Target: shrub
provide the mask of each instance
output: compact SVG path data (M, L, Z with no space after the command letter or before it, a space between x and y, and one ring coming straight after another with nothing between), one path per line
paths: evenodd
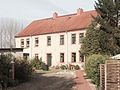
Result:
M15 79L19 81L19 82L23 82L29 80L30 77L32 73L32 67L29 63L28 61L24 60L16 60L15 63Z
M41 66L42 70L48 71L49 70L49 66L43 62L42 61Z
M8 84L8 86L15 85L17 83L25 81L29 79L31 74L32 74L32 68L30 64L29 65L28 61L23 60L19 59L21 60L16 60L15 59L11 54L8 54L4 55L0 55L0 81L5 81L3 82ZM15 60L15 76L15 80L12 80L12 72L11 71L12 67L11 62L13 60Z
M66 65L62 65L59 67L63 70L67 69L67 66Z
M0 55L0 81L3 81L7 83L10 76L10 74L9 69L10 71L11 65L10 64L11 60L9 56L10 55Z
M94 54L90 56L89 56L86 61L85 68L86 74L87 72L87 77L91 79L93 83L97 85L98 87L100 83L100 75L99 68L99 64L104 64L106 59L109 57L107 56L98 54Z
M40 70L41 69L42 59L42 58L38 59L35 59L31 60L31 62L32 68L34 68Z
M55 66L55 69L60 69L60 66Z
M74 66L75 70L79 70L80 69L79 65L76 65Z
M70 64L68 65L62 65L59 67L63 70L69 69L70 70L75 70L73 69L78 70L80 69L79 65L74 65Z

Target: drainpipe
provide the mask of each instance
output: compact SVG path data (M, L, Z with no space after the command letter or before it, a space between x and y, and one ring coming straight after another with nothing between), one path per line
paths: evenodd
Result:
M31 50L31 55L30 59L32 59L32 35L30 35L31 40L30 44Z
M67 41L67 65L68 63L68 33L66 29Z

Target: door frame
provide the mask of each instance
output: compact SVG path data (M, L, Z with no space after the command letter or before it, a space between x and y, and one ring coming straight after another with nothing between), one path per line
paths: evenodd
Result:
M48 55L51 55L51 65L49 66L52 66L52 53L47 53L46 56L46 61L48 66Z

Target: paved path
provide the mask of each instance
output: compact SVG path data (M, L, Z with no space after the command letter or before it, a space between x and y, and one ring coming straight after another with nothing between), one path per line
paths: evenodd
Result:
M83 71L79 70L77 70L76 73L76 80L75 78L77 90L92 90L90 86L89 85L88 81L85 80L83 76Z
M77 72L73 71L65 71L54 73L38 74L33 76L33 79L32 77L31 81L24 83L20 84L20 85L13 88L6 89L9 90L94 90L96 89L92 89L89 85L90 85L86 79L84 79L83 74L84 73L80 70L75 71Z
M38 74L34 76L31 80L31 81L24 83L20 84L20 85L13 88L6 89L9 90L77 90L73 88L75 84L74 79L75 72L71 71L61 71L63 72L52 73Z

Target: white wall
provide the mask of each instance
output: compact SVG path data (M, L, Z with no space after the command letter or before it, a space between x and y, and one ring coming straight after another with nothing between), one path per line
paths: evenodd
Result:
M16 38L16 47L19 48L21 47L20 43L21 44L20 40L21 42L21 39L24 39L24 44L26 47L26 39L29 38L30 38L30 46L29 48L25 48L23 52L24 53L28 53L30 54L30 58L33 58L37 52L39 54L39 58L42 57L42 62L43 60L46 64L47 59L46 55L47 53L51 53L52 55L52 66L63 64L66 64L71 63L71 53L74 52L76 53L76 63L74 63L72 64L80 63L79 58L79 52L81 44L79 42L79 33L85 33L86 30L77 30L79 31L74 31L61 33L49 34L34 36L28 37L24 37ZM71 34L76 34L76 44L71 44ZM65 39L64 45L60 45L60 35L64 35L64 41ZM60 63L60 53L64 53L64 61L65 61L64 63ZM47 46L47 36L51 36L51 46ZM38 37L39 39L39 46L37 47L35 47L35 38Z

